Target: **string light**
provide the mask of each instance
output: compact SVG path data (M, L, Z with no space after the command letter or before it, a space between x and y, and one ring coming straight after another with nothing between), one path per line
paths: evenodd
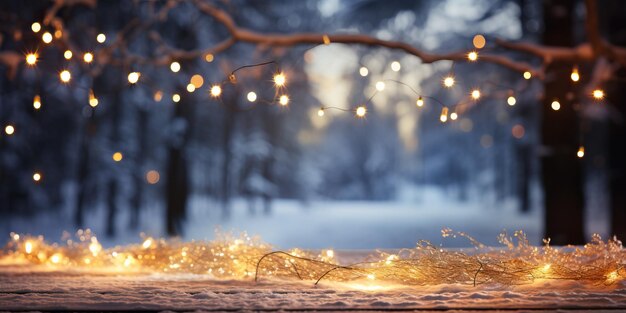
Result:
M367 108L363 105L359 106L358 106L355 111L357 117L362 118L367 114Z
M551 103L551 107L554 111L558 111L560 109L561 105L557 100L555 100Z
M120 162L123 158L123 154L120 152L115 152L114 154L113 152L112 159L116 162Z
M289 105L288 104L290 100L288 96L286 95L281 95L279 99L279 103L283 106Z
M585 154L585 151L584 146L580 146L577 152L577 157L579 158L583 158Z
M60 39L61 38L63 34L61 30L56 30L54 33L54 37L57 39Z
M102 33L101 33L96 36L96 39L99 44L100 43L104 43L106 40L106 35Z
M35 65L37 63L38 59L38 57L37 53L27 53L25 59L27 64L31 66Z
M326 34L325 33L322 37L324 45L328 45L332 42L331 41L328 35Z
M383 91L385 88L385 83L382 81L378 81L375 85L376 90L379 91Z
M448 88L450 88L454 86L455 82L455 80L453 76L448 76L443 79L443 85Z
M14 134L15 130L14 126L13 126L9 124L10 125L5 126L5 129L4 130L7 135L9 135L9 136Z
M578 67L574 66L572 69L572 71L570 77L573 82L578 82L580 78L579 71L578 72Z
M137 83L139 79L141 74L138 72L132 72L128 74L128 79L129 83L134 84L136 84Z
M196 89L195 85L191 83L187 84L186 88L189 93L193 93Z
M323 108L320 108L317 112L318 117L323 117L325 114L325 112Z
M451 112L453 113L450 113L450 119L454 121L455 120L457 120L458 116L459 115L455 112Z
M162 100L163 95L162 91L159 90L155 92L153 97L154 101L159 102Z
M532 76L531 72L527 71L526 70L523 74L524 79L528 80L532 78Z
M39 172L35 172L32 177L33 181L36 182L40 182L42 178L41 174Z
M424 104L424 100L422 96L419 96L416 102L417 107L422 107Z
M368 76L369 72L369 70L364 66L362 66L359 70L359 74L363 77L364 77Z
M69 70L64 70L59 73L60 80L64 83L68 83L71 79L71 72L70 74Z
M247 100L250 102L255 102L257 100L257 96L255 92L251 91L249 92L248 92L247 96Z
M208 53L207 55L206 53L205 60L206 62L210 63L214 61L214 55L210 53Z
M514 106L516 103L516 98L512 95L507 98L507 104L510 106Z
M99 104L98 99L96 98L92 89L90 89L89 92L89 105L94 108Z
M221 95L222 91L221 87L218 85L213 85L210 90L211 96L215 97L219 97Z
M94 59L94 55L92 53L88 52L86 52L83 57L84 62L87 63L91 63L93 60Z
M178 62L175 61L170 64L170 70L175 73L179 72L181 68L181 66L179 62Z
M472 99L476 100L480 99L481 95L481 93L479 89L474 89L473 91L472 89L471 95Z
M158 171L156 170L151 170L146 173L146 180L148 183L153 185L158 183L160 179L160 175Z
M447 107L443 107L440 116L440 121L443 123L447 122L448 116L448 109Z
M71 59L73 55L72 51L68 50L67 49L64 53L64 57L66 60L70 60Z
M201 88L204 83L204 81L203 77L199 74L196 74L191 77L190 82L192 84L197 88Z
M33 108L37 110L39 110L40 109L42 104L41 103L41 99L39 95L35 95L33 101Z
M401 67L401 64L397 61L393 61L390 66L392 70L392 71L396 72L400 71Z
M45 32L42 36L42 41L47 44L49 44L53 39L52 34L48 32Z
M474 36L472 41L475 48L480 49L482 49L486 44L486 40L484 36L480 34L478 34Z
M284 74L279 72L280 73L275 74L273 78L275 86L282 87L284 86L286 82L286 78Z
M603 99L605 95L603 90L599 89L595 89L592 93L592 96L597 100L601 100Z
M177 103L181 100L181 96L180 95L175 93L175 94L172 95L172 101L176 103Z
M24 244L24 249L26 253L27 254L31 254L33 250L33 243L30 241L26 241ZM19 241L19 236L18 239Z
M468 60L473 62L476 61L477 61L478 57L478 53L476 51L473 51L469 52L467 56Z
M31 29L34 33L38 33L41 29L41 24L37 22L35 22L31 24Z

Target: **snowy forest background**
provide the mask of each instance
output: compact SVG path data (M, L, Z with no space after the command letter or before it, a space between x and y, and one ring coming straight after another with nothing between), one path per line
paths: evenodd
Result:
M3 32L1 48L25 51L37 46L43 56L37 68L23 68L14 78L0 77L0 123L16 125L15 135L0 134L0 232L29 232L59 239L62 231L88 227L102 236L102 241L113 244L134 240L141 231L154 235L181 235L188 239L212 238L217 224L224 230L245 230L279 246L354 248L412 247L421 238L438 243L442 226L466 232L491 245L501 230L525 229L536 245L544 235L542 192L539 163L542 83L532 83L518 98L513 108L501 99L481 101L453 122L441 124L437 106L416 109L410 89L388 82L384 91L374 97L366 119L357 119L350 113L330 111L322 118L316 115L321 104L345 108L370 98L378 80L395 79L419 88L445 102L453 102L477 82L491 81L513 86L520 80L519 74L490 64L455 64L455 74L462 87L443 91L440 79L450 71L451 62L423 65L416 57L385 49L352 45L302 46L291 48L261 48L241 43L209 62L203 59L181 63L182 71L173 74L168 67L136 65L136 69L108 67L92 81L80 66L66 61L60 52L41 46L39 37L24 33L19 40ZM476 1L464 0L378 1L374 0L268 1L223 1L237 23L262 32L360 32L386 39L399 39L431 51L452 51L471 48L471 38L479 33L507 39L539 41L544 30L542 1L521 0ZM599 119L591 121L585 160L585 233L609 234L605 123ZM112 40L118 30L147 12L150 1L99 1L97 10L78 6L59 11L69 29L86 33L80 49L95 50L95 35L102 31ZM239 73L237 85L223 94L223 104L210 98L206 92L189 93L185 89L190 76L201 73L206 83L223 80L234 67L276 59L287 76L291 102L288 109L267 105L250 106L245 95L250 91L271 98L271 68L257 68ZM218 43L226 30L190 5L181 2L156 29L170 45L187 50ZM2 24L29 24L42 18L47 1L3 1L0 6ZM135 33L130 51L150 55L155 47L148 33ZM74 83L66 86L58 82L57 72L64 66L72 69ZM141 70L144 83L129 87L126 77L129 70ZM92 86L100 101L95 109L88 106L86 86ZM36 112L31 106L34 94L41 94L43 108ZM148 183L145 177L150 170L159 172L158 183ZM32 172L41 171L43 179L37 184L32 181ZM112 153L123 152L122 162L113 162ZM182 98L178 104L171 101L170 94L179 93ZM402 64L398 73L389 67L394 60ZM164 93L162 102L153 98L158 89ZM359 67L366 66L370 75L361 77ZM582 20L579 2L573 10ZM446 246L465 245L447 241Z

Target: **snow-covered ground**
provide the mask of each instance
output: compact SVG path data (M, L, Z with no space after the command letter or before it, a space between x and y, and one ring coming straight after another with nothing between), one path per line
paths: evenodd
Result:
M419 199L397 202L316 201L305 203L293 200L275 200L270 214L265 214L259 204L255 213L251 213L245 200L233 201L230 217L224 218L221 207L207 198L192 197L183 240L214 239L216 229L226 232L246 231L251 235L259 235L261 239L279 248L296 247L310 249L332 248L345 249L404 248L414 247L418 240L428 240L436 244L442 243L446 247L469 246L466 240L442 239L440 229L447 227L468 233L487 245L497 245L496 236L503 230L524 230L533 244L540 244L542 230L541 213L536 210L528 214L519 214L514 205L490 206L475 202L457 202L436 189L421 193ZM163 207L153 206L145 209L142 213L140 230L128 230L128 212L120 212L117 221L118 235L113 238L104 238L106 213L102 207L88 213L86 226L94 231L105 246L139 241L139 231L154 236L163 236ZM58 213L43 214L26 218L9 218L0 220L0 232L8 237L9 232L26 233L45 236L48 240L57 241L64 230L74 233L71 210Z

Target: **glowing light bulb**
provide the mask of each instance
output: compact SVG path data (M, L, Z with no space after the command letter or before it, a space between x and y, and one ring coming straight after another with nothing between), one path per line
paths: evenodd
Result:
M39 95L35 95L33 101L33 108L37 110L41 108L41 99Z
M154 170L151 170L146 173L146 180L148 183L153 185L154 184L158 183L160 179L160 175L158 171Z
M24 245L24 249L27 254L31 254L33 250L33 243L30 241L26 241Z
M34 22L33 24L32 22L31 29L34 33L38 33L41 29L41 24L37 22Z
M585 150L583 146L580 146L577 152L577 157L582 158L583 158L585 154Z
M257 96L255 92L252 91L247 94L247 100L250 102L255 102L257 100Z
M210 92L213 97L219 97L221 95L222 91L221 87L218 85L213 85L211 88Z
M4 130L7 135L13 135L15 131L15 130L14 126L10 125L7 125Z
M42 177L40 173L39 172L35 172L35 174L34 172L32 178L34 182L38 182L40 181Z
M47 44L51 42L53 38L51 33L47 32L45 32L42 36L42 41Z
M99 34L98 34L96 38L97 42L102 43L104 43L106 40L106 35L102 33L101 33Z
M481 93L479 89L474 89L473 91L472 89L471 95L472 99L476 100L480 99L481 95Z
M390 66L392 70L392 71L396 72L400 71L401 67L401 64L397 61L395 61L391 63Z
M367 113L367 108L364 106L358 106L355 112L357 117L364 118Z
M612 282L616 281L619 277L619 275L617 271L616 270L611 272L606 275L606 278L608 282Z
M551 264L549 263L545 264L541 269L541 270L543 273L547 273L551 268Z
M478 58L478 53L476 51L472 51L470 52L469 52L467 56L468 60L473 62L477 60Z
M208 53L207 55L206 53L205 60L206 62L210 63L214 61L214 55L210 53Z
M99 103L97 98L96 98L92 89L90 89L89 92L89 104L90 106L95 108L98 104Z
M38 55L35 53L28 53L25 58L27 64L33 66L31 65L35 65L38 60Z
M128 74L128 79L129 83L134 84L136 84L138 81L140 77L140 73L138 72L132 72Z
M325 114L324 110L325 109L321 108L317 111L317 115L320 117L323 117Z
M440 121L444 123L447 122L448 118L448 109L447 107L443 107L440 116Z
M195 85L191 83L189 83L186 87L187 91L191 93L195 91L196 89Z
M123 158L123 154L120 152L115 152L114 154L113 152L112 159L116 162L120 162Z
M181 68L181 66L179 62L178 62L175 61L170 64L170 70L175 73L179 72Z
M455 81L454 77L450 76L448 76L443 79L443 85L448 88L454 86L455 82Z
M91 242L88 247L93 256L97 256L98 254L102 249L102 247L98 242L96 237L92 237L91 240Z
M368 76L369 72L369 71L366 67L362 66L359 70L359 74L363 77L364 77Z
M50 260L53 264L57 264L61 261L61 257L63 257L58 253L56 253L51 256Z
M57 39L60 39L61 38L63 34L61 30L56 30L54 33L54 37Z
M176 103L177 103L181 100L181 96L178 94L173 94L172 97L172 101Z
M274 75L273 79L276 86L280 87L284 86L286 82L286 78L284 74L282 73L278 73Z
M200 74L196 74L192 76L190 80L190 83L194 85L194 87L199 88L204 84L204 80L202 76Z
M153 97L154 101L159 102L162 100L163 95L162 91L157 91L155 92Z
M603 99L605 95L603 90L599 89L595 89L592 93L593 97L597 100L599 100Z
M450 115L450 119L453 120L457 120L458 116L459 115L455 112L452 112Z
M385 83L382 81L378 81L375 85L376 90L379 91L383 91L385 88Z
M328 45L332 42L331 41L328 35L326 34L325 33L322 37L324 45Z
M375 275L373 274L368 274L367 277L367 279L374 280L375 280Z
M561 107L560 103L556 100L551 103L551 107L554 111L558 111Z
M416 104L418 107L422 107L424 105L424 101L422 96L419 96L416 102Z
M64 70L59 73L60 80L64 83L68 83L71 79L71 72L70 74L69 70Z
M483 48L486 44L486 40L484 36L480 34L478 34L474 36L472 41L475 48L479 49Z
M523 74L524 79L528 80L532 78L532 76L531 72L527 71L526 70Z
M281 95L279 99L279 103L283 106L289 105L288 104L290 100L288 96L286 95Z
M334 256L334 251L332 250L327 250L326 252L326 256L330 258L333 258Z
M64 53L64 57L66 60L70 60L71 59L73 55L72 51L68 50L67 49Z
M514 106L516 103L516 98L514 96L510 96L507 98L507 102L509 106Z
M88 52L84 54L83 59L85 63L91 63L93 61L94 57L94 55L92 53Z
M152 238L147 238L142 244L143 249L147 249L151 247L153 240L152 242Z
M577 67L574 67L572 70L570 77L573 82L578 82L580 78L579 72Z

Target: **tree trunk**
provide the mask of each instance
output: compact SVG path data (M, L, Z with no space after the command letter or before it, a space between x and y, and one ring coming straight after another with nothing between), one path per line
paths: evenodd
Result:
M138 134L138 143L139 147L135 162L136 166L133 177L135 188L132 200L131 201L131 212L129 224L131 229L138 229L139 225L139 215L141 210L144 190L145 183L144 178L144 163L146 158L147 150L149 149L147 141L148 114L143 108L138 108L137 112L138 116L137 130Z
M570 88L569 74L571 69L568 65L560 64L551 64L547 70L547 78L554 77L545 81L544 89L545 93L542 102L542 153L541 158L543 187L544 191L545 236L551 239L552 244L584 244L583 201L583 182L581 161L576 155L578 144L578 120L573 101L568 100L568 94L572 92ZM563 0L544 1L544 24L543 43L547 45L562 46L573 46L574 1ZM552 110L551 103L557 98L562 107L557 111Z

